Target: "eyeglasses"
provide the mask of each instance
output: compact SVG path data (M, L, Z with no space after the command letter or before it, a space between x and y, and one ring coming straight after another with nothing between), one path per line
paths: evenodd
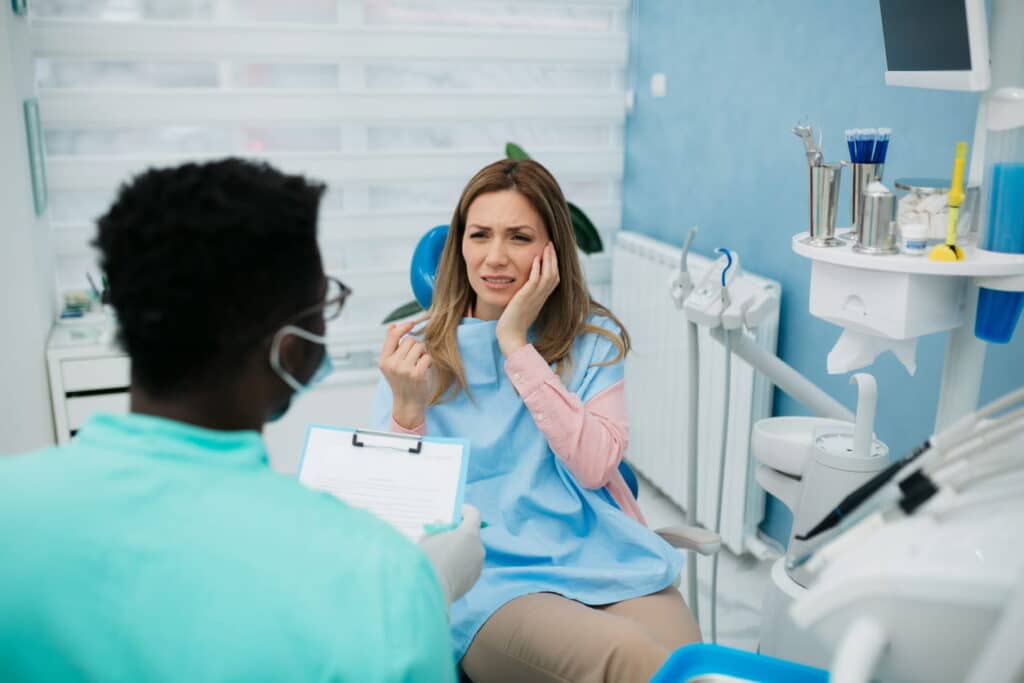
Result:
M245 335L234 338L233 342L244 347L270 337L277 332L284 326L298 324L314 315L321 314L325 323L330 322L338 318L348 297L352 294L352 290L335 277L325 276L326 288L323 300L319 303L312 305L289 317L282 321L275 321L273 325L254 335Z
M316 313L322 313L325 322L330 322L339 317L345 302L352 292L350 288L336 278L329 275L326 279L327 286L323 302L314 305L304 310L295 316L294 320L302 320Z

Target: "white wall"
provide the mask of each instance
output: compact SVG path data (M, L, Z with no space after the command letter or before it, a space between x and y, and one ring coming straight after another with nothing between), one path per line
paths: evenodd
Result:
M14 453L54 443L54 438L45 360L46 337L55 315L54 279L48 225L34 215L22 103L33 92L27 21L12 14L9 1L0 5L0 302L0 453Z

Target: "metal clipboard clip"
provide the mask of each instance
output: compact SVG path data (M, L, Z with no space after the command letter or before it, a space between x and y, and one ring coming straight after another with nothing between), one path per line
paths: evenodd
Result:
M396 433L361 429L357 429L353 432L352 439L352 443L353 447L381 448L403 451L413 454L421 454L423 442L421 437L413 435L395 434ZM360 434L373 436L388 439L392 439L416 442L414 447L387 445L367 444L359 439Z

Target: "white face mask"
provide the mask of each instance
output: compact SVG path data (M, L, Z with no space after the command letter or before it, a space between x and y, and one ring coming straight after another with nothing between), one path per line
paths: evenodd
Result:
M275 335L272 342L269 361L272 368L284 382L298 394L313 388L333 372L333 365L330 355L326 350L327 338L304 329L293 325L285 325ZM283 339L290 334L295 335L313 343L325 346L325 352L319 367L306 384L301 383L280 364L280 346Z
M333 372L333 362L327 350L328 338L292 324L288 324L280 328L274 335L270 349L269 360L272 369L294 392L285 405L270 417L271 421L278 419L286 413L294 397L313 388ZM282 366L280 358L280 347L283 340L287 335L293 335L324 347L324 354L317 369L304 385ZM296 320L319 311L325 323L337 318L346 299L351 294L351 290L334 277L327 277L327 288L324 301L320 304L309 308L297 315Z

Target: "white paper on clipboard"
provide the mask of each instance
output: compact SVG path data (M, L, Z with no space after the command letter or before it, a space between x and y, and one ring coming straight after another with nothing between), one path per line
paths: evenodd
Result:
M299 481L308 487L330 493L352 506L365 509L389 523L414 542L423 538L425 524L452 524L460 522L469 453L469 443L463 440L420 437L360 430L310 425L299 471Z

